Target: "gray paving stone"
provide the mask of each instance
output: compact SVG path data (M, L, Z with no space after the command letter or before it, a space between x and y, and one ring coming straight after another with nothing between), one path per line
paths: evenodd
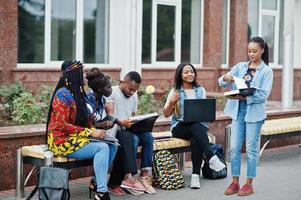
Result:
M229 171L227 179L217 180L211 180L201 179L201 189L197 190L191 190L189 186L191 169L186 167L185 171L186 187L176 191L170 191L158 190L158 193L154 195L150 195L146 194L141 196L134 196L129 194L123 197L118 197L111 194L111 200L122 200L126 199L135 200L184 200L235 200L237 199L250 200L301 200L301 148L297 145L283 148L276 150L266 150L258 167L258 176L254 181L254 188L255 192L253 195L246 197L239 197L235 195L229 196L224 195L223 193L225 189L231 181L229 162L228 166ZM73 183L70 185L71 189L71 200L88 200L88 192L87 181L84 183ZM241 185L242 185L246 179L246 165L245 158L243 158ZM11 200L15 199L12 195L0 197L1 200Z

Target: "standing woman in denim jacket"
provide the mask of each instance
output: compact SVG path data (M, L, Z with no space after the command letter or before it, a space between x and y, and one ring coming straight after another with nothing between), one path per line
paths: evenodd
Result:
M261 37L253 37L248 44L248 52L249 62L243 62L236 65L226 74L220 77L218 81L220 86L224 87L228 87L232 89L236 89L233 79L234 76L244 79L246 84L249 88L255 88L254 92L246 96L237 95L228 97L228 100L224 112L232 118L231 133L231 171L233 178L232 182L225 192L226 196L237 193L241 196L246 196L253 193L252 181L256 176L256 167L258 156L257 144L260 136L260 131L266 117L265 109L267 100L272 88L273 78L273 70L268 66L269 62L268 46ZM241 164L241 153L242 145L245 140L246 145L247 159L247 180L245 185L240 188L239 184L239 180Z
M196 80L197 76L196 70L192 64L179 64L176 70L175 75L174 84L175 88L171 90L167 98L163 111L165 117L168 117L172 115L172 119L171 123L172 133L174 137L183 139L190 140L191 144L192 163L193 167L192 175L191 180L191 189L200 189L200 184L199 179L201 164L203 157L203 153L209 161L210 168L216 171L219 171L226 167L219 159L210 149L210 147L207 133L208 131L208 126L206 122L183 123L183 114L184 110L183 105L185 99L201 99L206 98L206 93L205 89L198 84Z

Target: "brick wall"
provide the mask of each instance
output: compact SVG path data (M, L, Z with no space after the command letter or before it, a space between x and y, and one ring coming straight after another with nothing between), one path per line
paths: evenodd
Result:
M8 84L13 81L12 76L12 69L16 67L17 57L17 36L18 6L17 8L18 0L0 0L0 55L0 59L1 67L3 67L1 77L1 84Z
M15 188L15 178L16 156L16 150L22 146L45 143L45 125L26 125L28 126L4 127L0 127L0 170L1 168L0 177L0 191L12 188ZM216 142L220 144L224 144L224 127L232 122L229 117L223 116L219 116L215 122L210 125L210 132L216 136ZM286 139L273 140L269 143L268 148L291 144L297 144L301 142L301 137L294 137ZM289 117L300 116L301 109L293 111L279 112L268 113L268 119L272 119ZM93 171L91 167L85 167L72 170L72 174L71 178L75 178L89 176L93 175ZM170 121L165 119L161 119L155 124L154 131L168 131L170 128ZM25 175L27 175L33 166L25 165ZM30 186L35 183L34 178L29 183Z
M19 69L13 71L13 81L21 80L24 84L27 89L29 89L35 93L39 91L40 86L44 84L50 84L55 85L59 77L59 70L47 70ZM173 83L175 69L161 68L159 69L142 69L142 85L146 86L150 84L154 85L159 96L160 95L164 95L166 91L170 88ZM201 85L205 87L208 92L221 92L225 91L225 89L218 87L217 78L224 74L230 69L214 68L205 67L197 69L198 75L198 81ZM273 69L274 73L274 81L272 91L269 99L274 100L281 101L282 73L282 69ZM295 69L294 74L294 100L301 100L301 69ZM103 69L102 71L110 76L114 80L119 80L120 69ZM0 73L4 74L5 72L0 69ZM4 77L0 76L0 80Z
M34 92L35 94L39 92L40 87L43 85L56 85L58 80L60 76L60 72L59 70L51 69L15 69L13 71L13 80L16 81L21 80L24 85L29 90ZM107 74L114 80L119 80L120 69L112 69L106 68L108 69L103 69L102 72Z

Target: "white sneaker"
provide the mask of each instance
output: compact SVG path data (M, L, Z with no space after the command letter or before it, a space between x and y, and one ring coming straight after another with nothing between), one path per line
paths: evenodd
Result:
M200 179L199 181L200 176L197 174L192 174L191 178L191 182L190 187L192 189L200 189Z
M150 180L149 182L149 177L141 177L138 179L139 181L143 186L145 188L145 192L149 194L156 194L156 190L152 187Z
M226 167L224 163L221 162L219 158L215 155L209 160L209 167L215 171L217 172L221 170Z

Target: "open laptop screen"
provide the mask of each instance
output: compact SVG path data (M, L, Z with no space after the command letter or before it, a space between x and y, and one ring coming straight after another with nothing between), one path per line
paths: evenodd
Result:
M216 99L188 99L184 100L184 109L183 122L189 123L192 122L211 122L215 121L216 117Z

